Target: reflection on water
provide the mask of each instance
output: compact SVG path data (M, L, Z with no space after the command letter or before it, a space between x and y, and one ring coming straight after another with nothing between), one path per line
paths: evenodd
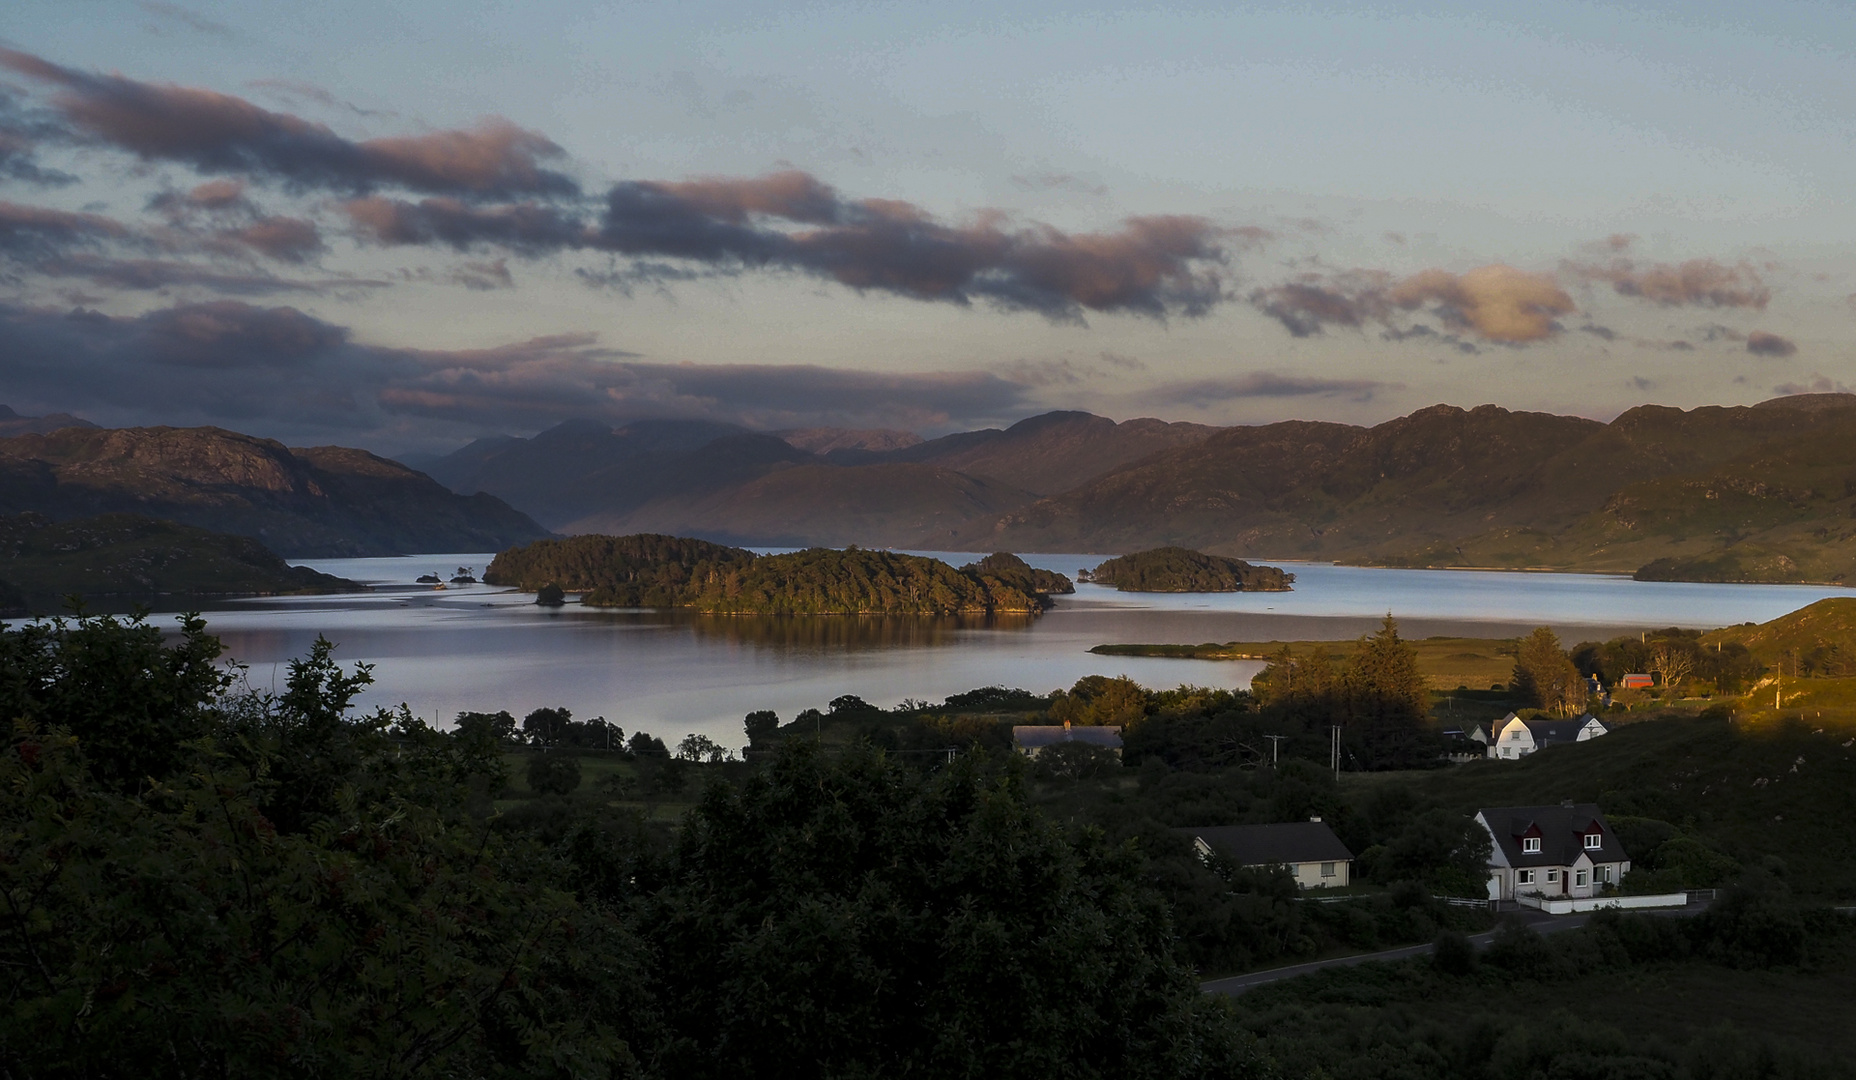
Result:
M248 601L207 618L260 690L281 681L287 660L304 654L319 633L338 643L338 659L374 664L377 683L361 699L368 706L406 703L427 720L447 721L459 711L559 707L672 739L697 731L729 746L741 746L745 713L766 707L786 718L849 693L886 708L906 698L933 700L985 685L1017 686L1042 694L1086 675L1127 675L1149 686L1246 686L1262 664L1090 655L1093 645L1120 642L1183 643L1351 638L1372 631L1388 609L1396 613L1407 636L1456 635L1518 636L1537 624L1553 625L1568 642L1665 625L1708 627L1771 619L1842 588L1645 583L1609 576L1383 570L1299 563L1294 593L1132 594L1085 584L1042 617L717 617L678 612L536 607L532 596L476 584L441 591L412 585L421 572L489 564L488 553L454 553L406 558L310 561L314 568L379 586L367 594ZM1096 555L1025 556L1032 565L1067 572L1102 561ZM944 557L956 566L980 556L955 552Z
M968 642L974 632L1022 632L1031 629L1036 616L1021 613L992 615L916 616L786 616L764 615L723 616L685 615L690 630L699 638L720 638L733 642L789 650L865 650L895 648L925 648L949 646Z

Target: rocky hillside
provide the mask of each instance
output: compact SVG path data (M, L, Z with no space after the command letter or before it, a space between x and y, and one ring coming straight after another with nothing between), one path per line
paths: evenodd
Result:
M0 405L0 438L28 434L41 434L69 427L94 428L95 424L67 413L57 413L34 417L21 415L9 406Z
M0 513L36 512L59 521L124 511L252 538L289 557L317 557L495 550L549 535L538 524L491 495L459 496L422 473L364 451L335 447L292 450L277 442L214 428L163 428L106 429L68 427L48 433L0 439Z
M0 518L0 614L59 614L70 596L115 607L128 600L171 607L178 600L233 595L274 595L362 591L359 584L305 568L288 566L283 559L250 537L228 535L131 514L117 514L60 523L35 513Z

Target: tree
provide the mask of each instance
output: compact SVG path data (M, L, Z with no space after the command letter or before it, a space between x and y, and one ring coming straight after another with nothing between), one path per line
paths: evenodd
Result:
M1380 631L1361 640L1342 676L1347 721L1370 767L1391 767L1414 764L1428 756L1424 738L1430 704L1427 684L1418 666L1416 651L1399 637L1396 621L1388 614Z
M676 755L678 760L695 763L705 762L716 763L723 761L727 757L728 751L705 735L691 733L680 742Z
M522 721L522 729L531 745L543 749L562 744L572 722L570 709L564 708L549 708L543 707L530 712Z
M1535 629L1518 645L1516 662L1511 681L1511 691L1540 708L1551 710L1568 717L1585 706L1588 694L1587 683L1575 664L1561 648L1559 640L1551 629L1543 626Z
M1651 651L1648 667L1651 673L1658 676L1660 685L1672 693L1679 692L1681 685L1694 669L1694 657L1692 651L1681 644L1665 641L1657 644Z
M557 607L565 605L565 593L561 586L550 581L539 588L537 594L536 604L543 606Z
M744 725L750 746L758 747L772 740L779 727L780 721L777 713L771 710L755 710L746 715Z
M527 770L528 786L538 794L568 796L581 785L582 779L582 769L578 758L568 753L537 754L531 757Z

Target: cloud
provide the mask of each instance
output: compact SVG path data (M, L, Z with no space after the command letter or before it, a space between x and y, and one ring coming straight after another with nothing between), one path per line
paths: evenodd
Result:
M148 13L185 27L199 33L228 38L235 36L234 31L226 25L207 18L177 5L156 0L138 0L136 6Z
M362 193L385 186L427 193L489 198L578 195L578 185L564 174L542 167L542 162L562 157L562 149L544 136L498 118L486 118L474 128L352 142L323 125L262 108L242 98L190 87L145 83L119 75L93 74L57 65L27 53L0 49L0 66L56 88L51 106L76 135L115 146L149 161L174 161L210 174L234 174L275 179L293 188Z
M601 251L640 259L677 260L728 274L748 269L794 271L835 281L853 289L964 305L980 299L1008 309L1034 310L1057 320L1078 320L1084 310L1152 315L1202 315L1225 298L1218 269L1227 259L1226 244L1248 242L1248 235L1192 216L1130 217L1114 232L1069 233L1047 226L1011 227L1000 213L984 213L964 225L949 225L907 202L872 198L852 200L806 172L788 171L755 178L709 178L683 182L627 181L612 186L596 220L536 201L484 207L449 198L429 198L416 203L380 197L352 200L343 207L361 237L382 244L443 244L461 250L498 246L530 257L563 250ZM630 287L649 275L619 274L597 279Z
M1330 379L1290 375L1266 371L1259 371L1232 378L1216 378L1168 383L1154 388L1142 396L1146 399L1161 405L1200 405L1250 398L1339 397L1356 402L1370 401L1382 390L1403 389L1402 384L1360 379Z
M1730 267L1712 259L1702 258L1675 264L1656 264L1640 268L1629 259L1617 259L1605 264L1565 263L1566 272L1584 279L1610 282L1618 294L1666 306L1687 306L1765 309L1772 295L1754 267L1746 261Z
M1014 175L1009 179L1013 186L1025 191L1043 191L1064 190L1097 197L1107 196L1107 188L1100 184L1092 183L1067 173L1044 172L1027 175Z
M323 253L327 248L316 225L307 219L271 215L225 232L223 237L279 261L293 263L303 263Z
M802 365L694 365L651 363L600 344L592 334L563 334L474 351L385 348L354 341L349 331L296 309L219 300L158 309L138 316L112 317L83 309L67 312L0 304L0 364L15 402L48 411L80 411L112 424L214 423L262 434L405 446L447 446L486 430L531 432L577 416L621 422L647 417L719 419L768 430L800 426L931 428L996 421L1022 412L1027 388L990 372L875 373Z
M399 115L389 110L367 109L340 98L325 89L308 82L286 79L260 79L247 82L246 87L270 92L272 96L286 100L308 101L325 107L337 109L362 117L393 116Z
M76 247L94 247L105 241L125 239L131 236L131 230L112 219L96 214L71 212L0 201L0 255L15 260L52 258Z
M1573 300L1549 277L1498 264L1476 268L1459 276L1442 270L1427 270L1403 280L1388 293L1389 301L1409 311L1431 303L1441 318L1454 328L1471 330L1486 340L1499 343L1522 344L1544 339L1559 331L1555 318L1575 311Z
M1794 342L1777 334L1758 330L1748 333L1746 340L1746 351L1755 355L1769 357L1788 357L1797 353L1798 347Z
M491 261L466 261L451 272L449 280L474 291L490 291L514 288L514 280L508 268L506 259L498 259Z
M1560 331L1556 318L1576 310L1571 298L1550 278L1496 263L1458 274L1438 269L1423 271L1395 283L1384 272L1355 270L1327 277L1313 276L1252 292L1248 300L1299 338L1323 333L1327 326L1361 327L1369 321L1392 325L1396 312L1411 312L1427 307L1452 330L1472 333L1486 341L1508 344L1523 344L1543 339ZM1401 338L1423 330L1401 331L1394 327L1395 337Z
M1852 393L1852 388L1814 371L1807 382L1799 383L1783 383L1772 388L1773 393L1783 396L1793 396L1803 394Z

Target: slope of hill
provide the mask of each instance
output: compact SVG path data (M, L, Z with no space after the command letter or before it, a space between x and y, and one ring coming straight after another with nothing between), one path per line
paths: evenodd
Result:
M7 405L0 405L0 438L31 434L42 434L68 427L94 428L98 425L66 413L58 413L35 417L22 416Z
M1221 429L1198 424L1165 422L1145 417L1120 423L1084 412L1052 412L1020 421L1005 430L988 429L951 435L886 455L882 460L926 463L995 480L1042 495L1060 493L1119 467L1159 452L1197 443Z
M1779 403L1687 411L1651 406L1630 410L1608 425L1575 417L1435 406L1370 429L1300 421L1225 430L1191 446L1167 451L991 521L976 520L942 543L1035 550L1125 551L1160 545L1195 547L1219 553L1414 566L1481 566L1624 571L1688 579L1839 581L1856 573L1856 396L1826 395L1802 408Z
M590 516L567 524L566 531L619 533L639 531L678 533L731 543L802 547L815 545L888 547L919 546L940 548L933 538L950 534L976 518L989 518L1034 500L1034 494L991 480L925 464L894 463L857 466L799 465L774 471L740 485L665 496L631 510Z
M288 556L319 557L498 549L547 535L536 523L490 495L458 496L425 475L363 451L337 447L292 450L275 441L209 428L63 429L47 434L0 439L0 513L36 512L61 520L125 511L168 519L195 527L253 537Z
M43 614L60 612L68 595L91 600L153 600L158 597L328 593L363 590L359 584L304 568L288 566L283 559L250 537L228 535L131 514L114 514L64 523L31 513L0 518L0 578L10 585L10 601L0 601L0 608Z

